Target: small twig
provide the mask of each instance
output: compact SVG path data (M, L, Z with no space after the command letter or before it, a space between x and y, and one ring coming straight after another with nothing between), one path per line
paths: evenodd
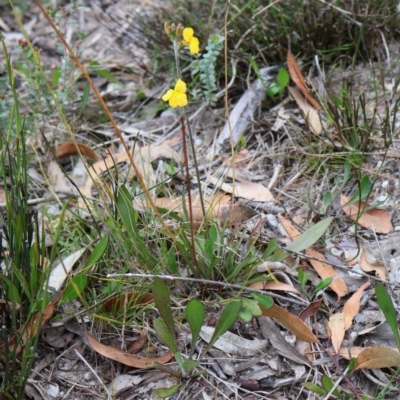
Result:
M190 282L196 282L208 285L221 286L228 288L234 289L238 289L242 291L253 292L263 294L283 301L287 301L302 306L310 304L307 301L300 298L289 292L288 294L300 300L297 300L262 290L256 289L251 288L236 284L228 284L230 283L194 278L166 275L140 274L131 273L121 274L116 273L112 274L107 274L107 278L128 277L144 278L151 279L158 278L168 280L176 280Z
M108 399L111 400L112 400L112 397L107 388L102 381L95 371L90 365L82 356L76 349L74 350L76 354L81 360L90 370L102 386L104 390L107 394Z

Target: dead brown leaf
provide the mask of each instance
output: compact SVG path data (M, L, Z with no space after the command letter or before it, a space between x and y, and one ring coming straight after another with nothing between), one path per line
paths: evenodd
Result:
M91 148L84 144L79 143L75 144L71 142L66 142L56 146L55 151L56 157L59 159L79 154L79 153L96 161L100 160L95 152Z
M356 362L354 370L363 369L375 369L384 368L395 367L400 365L400 356L399 352L395 349L387 347L381 346L375 346L377 347L368 348L364 349L358 356Z
M359 354L366 349L365 347L353 346L352 347L346 348L340 348L339 353L340 356L348 360L350 360L355 357L358 357Z
M387 211L379 209L372 209L364 212L364 210L370 207L369 203L362 202L358 202L351 204L347 206L343 206L350 200L350 197L345 196L341 194L340 203L344 213L349 216L352 220L357 222L360 225L377 233L387 234L393 231L393 227L391 221L391 216Z
M211 183L219 187L223 191L227 193L231 193L238 197L253 201L265 202L274 201L274 197L268 188L260 184L251 182L235 182L235 184L227 183L223 182L219 179L213 176L209 176L207 180Z
M318 102L311 96L309 92L306 84L305 79L298 65L292 52L289 49L287 56L287 60L288 68L290 76L293 81L301 91L308 101L316 110L320 111L323 109Z
M262 311L262 315L275 318L280 322L297 337L297 338L306 342L317 343L318 339L303 321L299 318L278 305L274 304L271 308L267 309L259 305Z
M323 300L322 298L320 299L310 303L306 308L299 313L299 318L303 321L315 314L318 310Z
M242 222L254 216L254 214L252 210L238 203L231 206L231 196L225 195L223 193L219 193L212 197L204 198L206 212L207 214L207 218L214 219L219 219L224 221L228 220L232 223L238 222ZM164 208L172 212L176 213L183 218L185 217L185 213L181 197L173 197L169 198L158 198L153 201L157 207ZM192 196L192 204L193 220L197 228L202 223L203 219L203 215L199 198L195 196ZM145 203L140 201L134 201L133 204L137 210L142 210L147 207ZM187 197L185 200L185 206L186 210L189 210L189 205Z
M353 319L358 313L360 308L360 304L361 298L365 289L370 285L370 280L366 281L346 302L344 306L342 311L344 315L345 325L345 330L347 330L351 327Z
M279 281L267 281L265 282L257 282L250 285L248 286L251 288L263 290L275 290L279 291L292 292L297 294L301 294L300 293L297 289L290 285Z
M385 280L386 280L386 270L384 265L378 261L376 259L375 263L368 262L367 253L365 249L366 248L361 248L360 253L360 261L359 261L361 269L365 272L370 272L375 271L375 273L380 279Z
M345 331L345 327L344 314L342 313L338 313L331 315L329 320L328 327L329 336L331 337L332 344L337 355L340 349L341 344L344 338Z
M293 98L304 115L305 122L310 132L317 136L318 136L322 133L323 129L321 122L320 117L316 109L310 105L297 88L288 86L288 89Z
M338 296L340 298L344 296L348 293L348 289L345 281L341 278L337 278L338 274L334 268L330 265L324 262L326 259L321 253L313 249L309 249L305 251L306 256L310 257L309 261L312 266L321 278L333 277L333 280L329 286Z
M152 367L154 363L164 364L172 359L173 355L171 352L167 354L159 357L150 357L136 356L132 354L127 353L120 349L110 346L105 345L100 343L88 332L86 332L87 339L91 347L98 353L108 358L129 366L142 369Z

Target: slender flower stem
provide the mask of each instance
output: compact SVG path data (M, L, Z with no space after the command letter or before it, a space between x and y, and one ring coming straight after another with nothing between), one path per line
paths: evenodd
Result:
M186 109L184 106L184 110L185 120L186 124L189 135L188 134L192 153L194 166L195 168L196 178L199 190L199 195L202 212L204 218L206 215L206 211L203 198L201 183L197 160L195 150L194 142L191 127ZM175 60L177 74L177 78L181 80L181 75L179 55L179 51L178 44L176 40L173 41ZM190 207L192 206L190 203Z

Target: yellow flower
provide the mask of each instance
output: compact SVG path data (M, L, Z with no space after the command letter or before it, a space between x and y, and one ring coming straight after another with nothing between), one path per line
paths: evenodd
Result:
M187 105L186 84L180 79L178 79L174 89L170 89L162 96L162 100L167 102L168 101L170 106L174 108L179 107L183 107Z
M182 44L185 45L189 46L189 49L191 54L198 54L199 52L199 40L198 38L194 36L194 30L191 28L185 28L183 31L183 40Z

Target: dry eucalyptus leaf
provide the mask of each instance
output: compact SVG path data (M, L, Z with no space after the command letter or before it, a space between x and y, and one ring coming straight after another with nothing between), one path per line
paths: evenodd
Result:
M296 316L290 313L285 309L275 304L271 308L267 309L259 305L262 311L262 315L275 318L294 334L297 338L306 342L316 343L319 341L316 337L304 322Z
M377 347L367 348L360 353L357 358L354 370L363 369L376 369L383 368L396 367L400 365L400 356L399 352L395 349L387 347L381 346L375 346Z
M365 248L361 248L360 253L360 261L359 259L360 266L363 271L368 273L369 272L375 271L375 273L380 279L385 280L386 280L386 269L383 263L378 260L375 260L370 262L368 259L367 253Z
M323 129L321 122L320 117L316 109L310 105L297 88L292 87L288 86L288 89L293 98L302 112L303 112L305 121L310 132L317 136L320 135Z
M376 233L380 233L387 234L393 231L393 227L391 221L391 216L387 211L379 209L371 209L364 212L363 210L367 209L371 206L367 203L363 202L358 202L351 204L347 206L343 206L350 200L350 197L345 196L341 194L340 200L340 204L342 207L344 213L350 217L353 221L357 221L357 223L365 228L375 231Z
M338 313L331 315L329 320L328 327L329 335L331 338L333 347L334 347L336 354L338 354L340 349L341 344L344 338L345 330L345 322L343 313Z
M351 327L353 319L358 313L360 308L360 302L365 289L370 285L370 280L366 281L346 302L344 306L342 311L344 315L345 325L345 330L347 330Z
M219 187L223 191L227 193L232 193L236 197L238 197L253 201L265 202L274 201L274 198L272 194L269 189L262 185L257 183L249 182L235 182L235 184L227 183L223 182L219 179L213 176L211 176L207 179L209 183L211 183Z

